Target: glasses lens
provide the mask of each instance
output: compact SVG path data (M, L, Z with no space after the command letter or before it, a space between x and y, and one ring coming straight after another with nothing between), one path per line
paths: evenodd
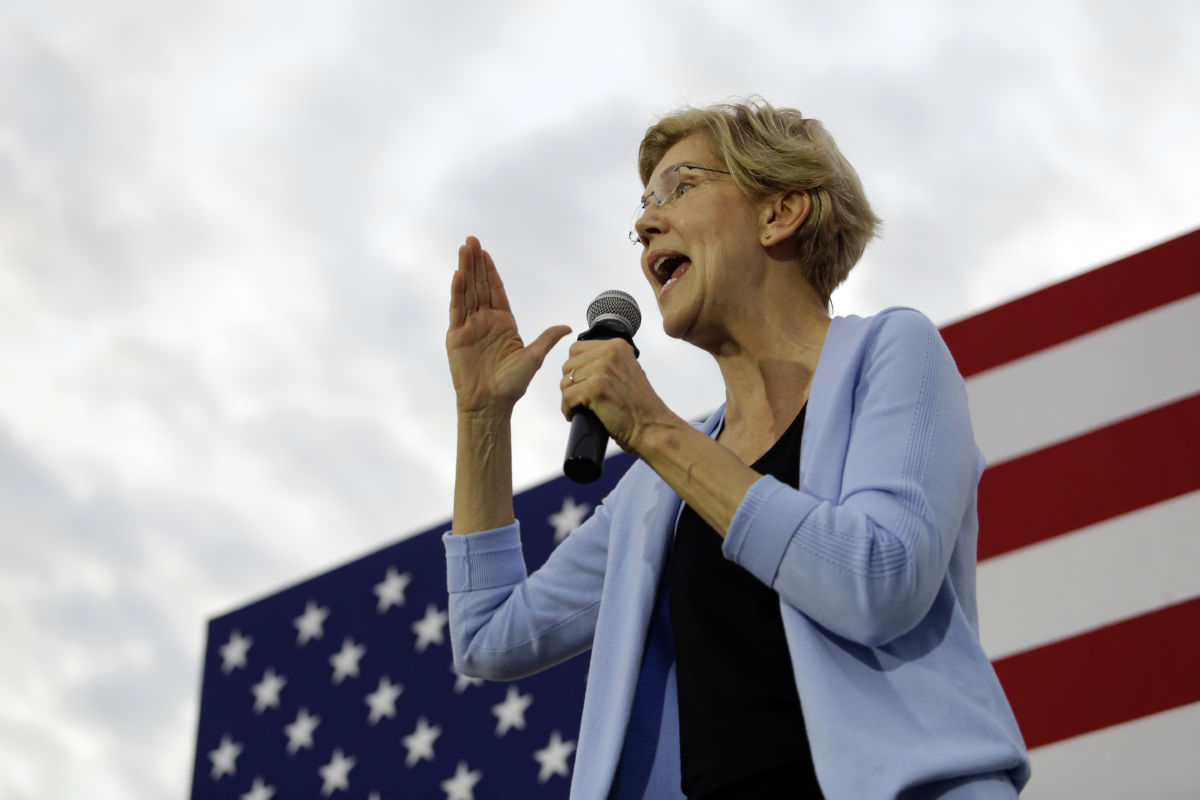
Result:
M634 213L630 226L629 239L635 243L640 243L640 238L636 230L637 223L650 205L661 206L665 204L672 198L679 187L682 179L681 171L690 167L683 165L667 170L655 178L647 185L647 189Z
M679 166L662 173L647 186L648 191L643 200L644 207L650 202L654 202L658 207L667 203L678 189L682 179L681 174L682 170L688 168L685 166Z

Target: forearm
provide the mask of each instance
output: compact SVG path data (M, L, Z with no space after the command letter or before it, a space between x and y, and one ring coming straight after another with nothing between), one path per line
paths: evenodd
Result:
M458 422L456 471L452 528L453 534L467 534L506 526L514 521L512 490L512 466L510 413L497 412L473 414L460 413Z
M652 426L640 435L636 453L663 478L720 536L724 537L747 491L762 475L744 464L736 454L680 419L679 424L661 424Z

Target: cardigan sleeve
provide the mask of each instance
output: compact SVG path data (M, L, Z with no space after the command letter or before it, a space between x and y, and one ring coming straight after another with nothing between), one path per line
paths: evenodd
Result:
M443 541L446 551L450 633L455 668L460 674L494 680L513 680L539 671L585 651L591 646L603 583L607 548L609 513L602 504L594 514L557 547L540 569L527 576L517 522L503 528L466 535L444 534Z
M847 426L846 437L813 437L840 442L845 452L815 450L804 461L812 471L840 470L840 475L814 481L802 473L799 490L766 475L752 486L736 513L723 546L726 556L775 589L787 603L837 635L870 646L879 646L913 629L927 613L941 587L960 534L975 535L974 496L983 461L974 442L963 382L935 326L916 311L896 310L878 316L860 352L825 419L811 419L812 424ZM835 487L824 497L814 486Z

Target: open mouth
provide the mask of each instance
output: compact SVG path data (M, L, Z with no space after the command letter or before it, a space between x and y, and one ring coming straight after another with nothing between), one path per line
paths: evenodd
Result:
M664 288L682 276L691 263L690 259L685 255L677 253L665 253L657 256L651 266L651 271L655 277Z

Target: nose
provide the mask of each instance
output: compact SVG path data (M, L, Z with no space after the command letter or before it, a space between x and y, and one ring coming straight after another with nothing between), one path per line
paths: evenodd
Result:
M652 235L660 235L666 232L668 223L661 207L650 201L642 214L635 220L634 229L639 238L644 242Z

